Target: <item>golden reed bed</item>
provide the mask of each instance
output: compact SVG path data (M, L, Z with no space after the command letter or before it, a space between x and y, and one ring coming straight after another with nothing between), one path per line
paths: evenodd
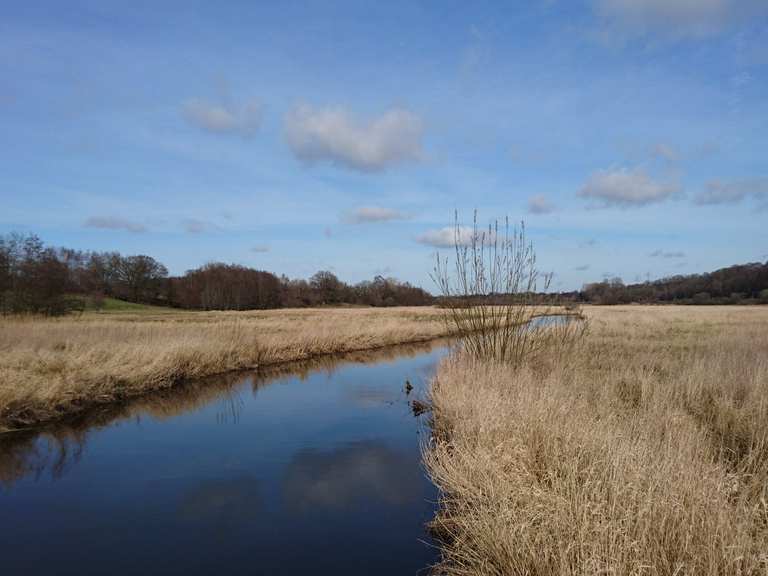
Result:
M429 471L442 492L442 507L433 527L444 543L444 562L435 572L453 575L768 575L768 307L626 307L584 308L591 323L589 335L572 351L561 354L555 351L515 372L501 365L475 363L459 354L445 361L438 370L432 388L434 439L424 450Z
M174 385L182 381L225 372L312 358L321 355L373 349L396 344L423 341L446 335L447 331L438 309L423 307L385 309L320 309L243 312L165 312L154 314L87 314L78 318L51 319L33 318L0 318L0 430L27 426L72 413L97 403L106 403Z

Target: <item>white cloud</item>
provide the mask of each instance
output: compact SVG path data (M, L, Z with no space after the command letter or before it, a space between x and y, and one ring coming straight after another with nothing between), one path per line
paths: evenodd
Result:
M643 36L653 33L660 33L674 37L702 37L717 34L733 23L744 20L765 10L765 2L761 0L594 0L595 10L602 22L605 33L635 36Z
M119 217L101 216L94 216L89 218L82 224L86 227L91 228L117 230L123 230L135 233L146 232L146 227L142 224L130 221Z
M555 211L555 206L543 194L531 196L528 200L528 212L532 214L547 214Z
M697 204L702 205L725 204L736 204L741 202L747 198L751 198L757 201L768 202L768 178L758 178L745 180L726 182L715 180L709 182L706 189L697 194L693 201Z
M457 244L461 246L470 245L475 237L473 227L465 226L456 227L450 226L439 229L429 230L422 234L416 237L416 241L423 244L441 248L453 247ZM489 232L480 230L477 235L478 241L484 238L488 241L493 235L489 236Z
M253 136L259 128L262 120L262 107L256 100L251 100L240 106L235 106L231 104L218 104L203 99L195 98L185 102L183 106L183 115L189 123L199 128L210 132L222 134L235 134L245 137Z
M593 174L578 193L579 197L596 201L599 207L637 207L665 201L680 194L681 190L678 184L653 181L644 171L639 169L631 170L621 168L617 169L599 171Z
M378 206L367 206L365 207L360 207L345 213L342 216L342 220L348 223L355 224L381 222L396 220L404 220L409 218L409 215L403 213L397 210Z
M423 123L419 117L407 110L396 108L388 110L379 116L365 121L360 121L341 108L316 109L307 105L299 105L285 117L285 138L296 157L305 162L326 161L349 168L366 172L379 171L403 162L419 160L422 156Z

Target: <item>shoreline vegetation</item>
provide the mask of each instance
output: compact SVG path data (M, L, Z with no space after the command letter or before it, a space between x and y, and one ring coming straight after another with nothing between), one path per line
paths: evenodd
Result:
M436 347L444 346L452 341L445 339L436 339L423 342L395 345L373 350L321 356L307 360L261 367L253 371L238 371L192 380L178 386L150 391L122 401L102 404L35 427L16 429L0 435L0 492L28 475L40 476L44 472L57 479L63 477L77 462L95 431L116 425L122 422L139 420L148 417L156 421L165 421L199 409L214 402L218 403L217 420L234 422L239 420L242 406L241 390L250 390L253 394L283 378L297 377L303 381L314 372L320 371L329 376L344 366L352 364L363 365L396 361L429 353Z
M749 306L629 306L586 306L579 311L590 327L587 333L561 347L556 340L517 364L456 352L441 363L430 387L432 441L423 449L427 470L441 492L440 509L431 526L444 554L434 573L448 575L639 573L641 565L650 574L756 574L768 567L768 344L768 308ZM434 340L451 334L445 310L436 307L296 309L246 312L191 312L149 307L61 318L11 317L0 323L0 431L25 433L84 414L98 405L117 409L123 401L174 387L203 386L205 377L259 368L269 370L309 360ZM562 314L566 309L531 309L530 317L546 312Z
M268 311L207 312L149 309L126 313L87 313L77 317L54 318L34 317L6 317L0 323L0 431L25 428L71 415L96 405L116 402L154 390L168 388L189 381L219 374L312 359L317 357L378 349L399 344L422 342L452 335L438 308L429 307L288 309Z
M201 312L146 307L125 312L94 313L58 318L20 316L4 318L0 324L0 432L29 428L76 414L98 405L107 404L214 375L310 360L318 357L375 350L396 345L424 342L457 334L444 322L444 310L432 307L286 309L266 311ZM531 316L543 314L532 307Z
M443 561L434 571L441 575L692 574L723 575L764 574L768 567L768 309L760 307L586 306L583 310L590 332L567 349L552 348L515 366L463 353L454 353L439 365L431 387L433 438L423 451L427 469L441 493L440 511L431 526L443 549Z

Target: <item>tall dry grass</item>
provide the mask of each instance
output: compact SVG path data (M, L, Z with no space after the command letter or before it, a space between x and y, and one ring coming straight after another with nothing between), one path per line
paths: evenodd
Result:
M374 349L395 344L423 341L446 335L447 330L437 309L403 307L388 309L328 309L246 312L135 314L85 315L79 318L52 319L6 318L0 320L0 429L18 428L72 413L98 403L105 403L172 386L178 382L224 372L307 359L322 355Z
M442 507L433 525L444 546L444 561L435 572L453 575L768 575L768 307L617 307L587 309L591 333L572 350L541 357L516 370L506 365L474 360L468 355L456 355L441 364L432 387L434 438L425 451L427 466L442 495Z
M391 346L374 350L350 352L343 355L324 355L303 361L272 365L250 372L238 371L190 381L181 386L151 391L126 401L100 405L97 410L84 411L47 426L17 430L0 436L0 488L9 488L25 477L49 475L54 478L62 478L77 463L84 452L91 436L99 430L123 421L136 421L148 416L156 420L166 420L216 402L216 419L220 422L235 422L240 419L244 395L249 389L253 393L283 377L289 376L304 379L317 370L331 376L339 368L350 363L363 364L383 362L422 355L449 342L443 338L429 341Z

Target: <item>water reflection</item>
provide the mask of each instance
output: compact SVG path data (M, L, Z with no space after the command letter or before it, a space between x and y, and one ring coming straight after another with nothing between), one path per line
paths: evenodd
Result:
M383 405L391 405L402 398L402 393L398 393L398 389L393 386L385 387L374 387L361 385L350 388L348 395L351 402L356 406L363 409L375 407Z
M327 452L312 450L305 450L298 453L287 467L283 482L283 495L289 508L295 512L304 512L317 508L351 508L363 504L370 505L383 504L401 506L412 503L423 496L413 488L419 486L420 478L419 458L415 455L397 451L380 442L370 441L356 443Z
M21 478L28 476L38 479L47 472L54 479L62 478L72 466L76 465L82 455L86 435L83 431L63 429L52 433L32 433L26 432L14 433L13 437L0 441L0 486L8 488Z
M421 343L393 346L372 351L352 352L341 355L331 355L309 360L261 368L257 371L230 373L189 382L172 389L156 391L134 399L95 408L53 425L34 430L0 434L0 487L9 488L20 479L48 477L55 480L62 478L78 463L90 435L123 422L141 423L146 418L158 421L166 421L210 405L216 406L215 421L220 424L238 424L246 401L244 396L249 392L253 397L262 388L289 376L305 382L312 374L320 372L330 378L343 367L355 364L373 364L418 357L448 346L449 341L444 339ZM358 408L392 404L402 398L397 392L399 382L387 382L385 386L374 388L363 386L349 388L346 393L350 401ZM422 381L426 380L432 369L431 365L418 367Z
M434 516L437 493L421 467L419 444L420 420L414 418L407 400L422 395L435 364L445 352L444 343L397 348L213 378L92 411L43 430L3 435L0 441L0 510L9 530L0 531L0 553L3 574L101 574L108 565L110 574L208 574L222 572L268 574L365 574L379 576L418 573L438 560L424 525ZM409 397L404 390L406 379L415 386Z
M262 512L264 504L258 480L250 476L207 480L201 482L183 496L178 507L178 514L181 519L189 521L214 521L224 523L249 521L258 518Z

